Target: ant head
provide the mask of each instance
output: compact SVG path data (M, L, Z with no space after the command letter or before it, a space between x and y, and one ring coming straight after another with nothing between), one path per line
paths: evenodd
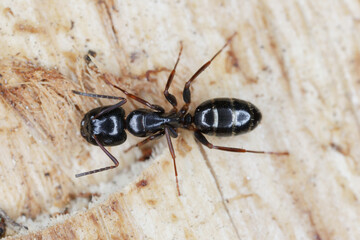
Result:
M81 134L85 139L88 142L94 145L98 145L95 140L93 136L95 135L100 143L104 146L114 146L119 145L126 141L127 136L125 130L125 111L121 108L116 108L112 110L101 115L97 116L100 112L109 107L108 105L103 107L95 108L86 113L81 123L80 130Z

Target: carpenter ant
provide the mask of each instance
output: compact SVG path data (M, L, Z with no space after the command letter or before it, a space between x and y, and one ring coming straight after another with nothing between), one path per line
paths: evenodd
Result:
M207 62L201 67L197 71L185 84L183 92L183 99L185 103L178 111L176 97L168 92L175 74L178 63L180 59L183 47L181 42L180 49L176 63L168 78L164 93L165 98L172 106L172 110L167 112L160 106L152 104L143 99L138 97L111 83L108 83L121 91L129 98L133 99L149 108L147 109L142 108L132 111L125 119L125 111L120 107L127 102L126 98L73 91L73 93L80 95L97 98L104 98L121 100L117 104L95 108L86 113L81 123L81 134L89 143L99 146L108 156L113 161L114 165L78 174L75 177L79 177L111 169L117 167L119 163L116 158L107 151L104 146L112 146L119 145L126 141L127 136L125 131L126 129L133 135L139 137L147 137L146 139L130 147L127 151L134 147L139 147L153 140L165 135L173 161L178 195L180 195L175 158L175 154L171 139L178 136L177 129L182 128L193 131L196 139L202 144L211 149L215 149L233 152L244 152L279 155L288 155L288 152L274 152L256 151L239 148L235 148L213 145L205 138L204 134L219 136L231 136L245 133L251 131L259 124L262 117L261 113L258 108L251 103L246 101L233 98L217 98L208 100L199 105L196 109L194 115L188 114L188 109L191 102L191 96L190 87L193 82L211 63L223 50L231 41L235 35L234 33L227 41L221 49Z

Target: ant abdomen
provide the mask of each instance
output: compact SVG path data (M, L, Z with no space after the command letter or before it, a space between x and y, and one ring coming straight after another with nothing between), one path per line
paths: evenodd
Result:
M252 130L260 123L262 116L260 110L256 106L249 102L243 100L232 98L217 98L205 101L196 108L194 116L194 123L197 129L203 133L208 135L225 136L229 136L236 135L248 132Z

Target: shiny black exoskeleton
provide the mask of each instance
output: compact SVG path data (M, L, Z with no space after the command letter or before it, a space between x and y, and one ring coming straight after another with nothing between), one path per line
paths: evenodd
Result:
M147 137L152 135L162 130L167 126L171 126L172 128L176 128L180 127L182 121L181 121L180 117L176 114L171 114L159 112L155 112L151 110L147 109L138 109L131 112L126 119L126 124L129 132L133 135L139 137Z
M141 146L150 141L165 135L173 159L178 193L180 196L175 159L175 154L170 137L176 138L178 136L177 129L181 128L193 131L196 139L201 143L209 148L233 152L245 152L287 155L287 152L270 152L246 150L247 149L216 146L208 142L203 134L219 136L229 136L236 135L248 132L252 130L260 123L262 116L258 108L249 102L233 98L217 98L208 100L204 102L197 107L193 116L188 111L191 100L190 86L199 74L206 69L215 58L229 43L234 35L233 35L222 48L187 81L184 87L183 94L183 99L185 103L179 111L177 108L177 101L174 95L169 93L169 89L174 76L176 68L182 52L182 45L175 65L169 77L164 91L164 95L167 100L173 107L171 111L167 112L160 106L152 104L107 81L107 83L120 90L129 98L133 99L148 107L149 109L140 108L133 111L125 118L125 114L121 106L126 103L126 99L119 97L84 93L73 91L76 94L93 97L116 99L121 101L114 105L93 109L87 113L81 123L81 134L87 141L100 147L108 155L115 165L82 173L75 176L78 177L114 168L118 166L118 161L106 150L104 146L112 146L122 144L126 139L126 134L125 130L127 130L133 135L139 137L147 137L146 139L130 147L127 151L132 148Z
M103 114L95 118L95 116L104 110L108 109L111 106L106 106L93 109L86 114L81 122L81 126L80 131L82 136L90 143L97 146L95 139L91 136L96 135L99 142L104 146L114 146L119 145L126 141L127 137L125 130L125 111L121 107L113 109L112 111Z
M216 99L211 99L204 102L196 108L194 116L194 123L196 127L200 132L208 135L223 136L230 136L245 133L252 130L260 123L262 116L258 108L251 103L246 101L233 98L218 98Z

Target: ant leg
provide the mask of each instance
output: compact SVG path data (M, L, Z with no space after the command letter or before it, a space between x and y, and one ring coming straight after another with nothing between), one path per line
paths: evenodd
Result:
M135 147L140 147L144 145L150 141L154 140L164 135L165 133L165 131L161 131L155 134L150 136L144 140L140 142L138 142L138 143L131 146L129 148L124 151L126 153Z
M127 97L131 98L148 107L150 107L149 108L161 113L165 112L165 111L162 107L158 105L152 104L145 100L132 94L121 88L113 84L107 80L106 81L107 83L111 85L115 88L123 92Z
M85 96L96 98L101 98L114 99L121 100L120 102L109 107L103 110L93 117L96 118L97 118L102 115L113 110L114 109L120 107L126 103L127 101L125 98L113 96L106 95L102 95L89 93L77 92L79 91L72 90L73 93L76 94L80 95Z
M171 137L176 138L178 137L178 133L177 132L171 125L167 125L167 129L169 130L169 133Z
M169 131L168 127L165 127L165 132L168 145L169 149L173 159L174 168L175 174L176 183L178 194L179 197L181 194L179 188L178 180L178 176L177 171L175 158L176 158L173 146L171 140Z
M223 50L231 41L233 38L237 33L236 32L231 36L229 37L227 41L219 51L207 62L195 72L195 73L185 84L183 92L183 97L185 104L182 108L180 112L182 112L184 115L187 111L188 107L189 106L191 102L191 98L190 87L192 83L211 63Z
M289 155L289 152L272 152L258 151L250 150L239 148L226 147L220 146L216 146L208 142L208 141L205 137L199 130L195 130L194 135L197 140L202 144L211 149L216 149L224 151L235 152L242 152L257 153L264 154L283 155Z
M117 159L107 150L106 150L104 146L100 143L95 135L93 135L94 140L95 140L98 145L112 161L113 161L114 165L89 171L78 174L75 175L76 178L92 174L104 171L118 167L119 163Z
M180 43L180 49L177 60L172 71L171 72L168 78L168 79L164 92L165 97L169 103L173 106L174 109L176 109L177 103L176 97L168 92L168 88L169 89L173 79L176 72L176 68L180 59L182 53L183 47L183 45L181 41Z

